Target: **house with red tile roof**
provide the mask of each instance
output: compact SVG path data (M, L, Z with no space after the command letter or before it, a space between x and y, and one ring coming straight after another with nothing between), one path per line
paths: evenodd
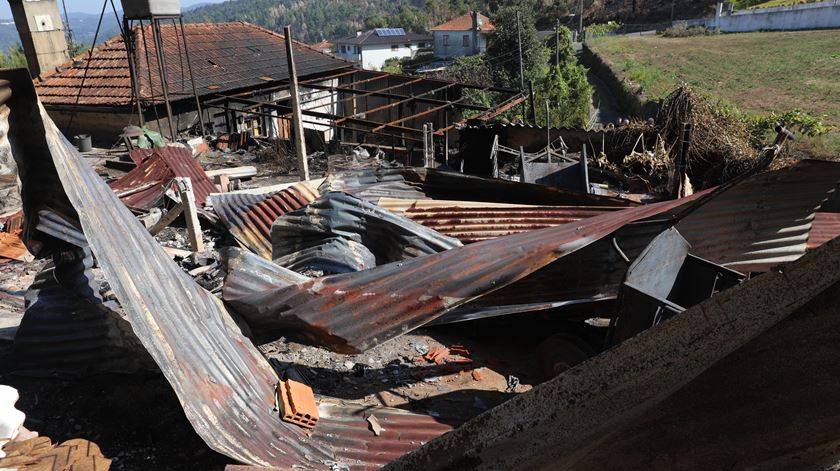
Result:
M434 46L434 53L436 57L447 58L477 54L485 51L495 27L491 22L489 18L476 11L472 11L432 28Z
M91 56L86 52L67 63L37 78L35 85L43 106L64 133L91 133L98 142L110 144L116 141L124 126L139 123L141 113L145 123L154 130L168 130L156 50L149 25L131 30L135 46L131 63L123 37L117 36L96 47ZM275 90L286 85L289 78L285 40L281 34L245 22L184 24L184 42L179 25L161 24L165 76L177 131L183 131L197 125L196 104L189 73L191 64L197 94L202 101L220 94L228 96L243 94L255 99L264 96L267 101L279 99ZM293 46L299 81L314 80L353 69L355 65L296 41ZM242 104L230 104L231 111L204 109L205 121L211 123L211 132L227 132L232 127L248 126L234 110ZM132 83L132 63L136 80ZM184 43L189 47L188 55Z

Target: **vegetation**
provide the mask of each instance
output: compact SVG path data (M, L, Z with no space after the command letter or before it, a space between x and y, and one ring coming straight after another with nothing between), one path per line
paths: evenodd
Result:
M499 86L520 89L521 77L526 85L530 80L535 82L546 75L548 63L548 51L539 39L535 23L534 4L526 0L519 0L501 7L491 18L496 28L493 39L487 49L487 59L493 66L491 70L494 75L494 80ZM521 43L523 72L520 78L520 64L518 58L518 44L521 39Z
M9 68L27 68L27 62L23 51L21 45L12 45L5 54L0 50L0 68L4 69Z
M748 0L734 0L734 5L736 9L748 9L777 7L794 5L798 4L811 3L823 0Z
M802 134L814 136L805 140L806 150L813 155L837 155L840 151L840 109L837 105L837 98L840 94L840 53L835 31L799 31L750 33L684 38L666 38L654 36L629 36L601 38L590 44L594 51L604 59L631 92L640 95L643 101L661 100L681 84L686 83L699 92L715 98L724 106L736 106L755 134L769 130L775 121L782 120Z

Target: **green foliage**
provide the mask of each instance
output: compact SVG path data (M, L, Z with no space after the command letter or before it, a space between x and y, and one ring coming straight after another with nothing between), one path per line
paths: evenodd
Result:
M492 66L495 82L502 86L510 88L520 88L520 72L518 56L518 43L519 39L518 26L521 31L522 58L524 82L537 81L544 76L547 71L549 51L539 39L535 25L535 3L531 0L515 0L500 8L491 18L496 28L493 38L487 50L487 59Z
M440 79L466 83L489 87L494 85L492 78L493 76L491 69L487 63L485 54L479 54L470 56L462 56L455 59L451 65L444 70L434 74L434 77Z
M399 58L390 58L385 61L383 65L382 70L384 72L395 74L404 74L403 66Z
M545 101L549 102L548 111L551 127L580 127L585 126L589 119L589 108L592 89L586 77L586 70L574 61L569 61L557 66L552 66L549 73L538 83L535 93L536 97L536 104L537 124L546 125L546 112Z
M81 43L71 40L68 43L68 53L70 57L75 57L79 55L88 50L87 46Z
M825 124L820 117L814 116L797 109L780 112L772 112L765 114L758 115L754 114L742 114L741 118L747 125L754 143L764 142L769 134L772 132L777 124L781 124L797 133L810 137L815 137L824 135L834 130L833 126Z
M27 63L26 58L22 48L20 45L13 45L4 53L0 50L0 68L4 69L9 68L27 68Z
M557 65L572 61L575 61L575 52L572 39L572 33L570 29L562 25L559 29L559 51L557 47L558 41L558 34L551 35L546 38L545 45L549 51L552 64Z
M613 21L609 21L605 23L598 23L589 25L585 27L585 33L587 37L605 36L619 30L623 25L619 22Z

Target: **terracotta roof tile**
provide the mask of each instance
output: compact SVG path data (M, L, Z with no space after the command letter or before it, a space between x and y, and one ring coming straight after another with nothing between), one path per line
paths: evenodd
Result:
M288 76L284 39L282 35L244 22L229 23L193 23L184 25L194 76L199 94L217 93L273 84L259 77L270 77L274 82L287 80ZM119 35L98 46L89 60L86 53L82 54L42 79L35 87L45 105L92 105L127 106L131 104L131 83L125 44ZM173 100L191 97L192 91L181 37L173 25L161 24L170 95ZM133 30L138 48L136 53L140 77L139 81L140 95L149 104L154 90L160 95L160 82L154 45L149 27L142 30L138 27ZM303 77L349 67L353 65L300 43L296 43L295 56L299 76ZM89 61L86 77L85 68Z
M431 31L467 31L472 29L472 22L471 13L466 13L447 22L431 28ZM487 16L480 13L478 13L479 19L483 24L478 29L483 32L495 31L495 27Z

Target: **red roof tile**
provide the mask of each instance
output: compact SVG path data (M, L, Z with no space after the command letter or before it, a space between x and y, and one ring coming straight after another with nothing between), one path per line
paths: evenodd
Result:
M193 23L184 25L194 76L199 94L217 93L260 86L265 87L275 82L288 80L286 53L283 35L243 22L229 23ZM131 84L126 49L122 38L118 36L105 42L93 52L85 78L85 64L89 62L86 52L45 77L35 86L44 104L125 106L131 104ZM173 100L191 97L192 93L180 31L170 24L161 25L170 95ZM134 28L140 92L146 103L150 103L153 89L160 95L160 81L154 44L149 26ZM295 56L299 76L304 77L348 67L352 64L316 50L302 43L296 43ZM271 82L260 77L271 77Z
M447 22L431 28L431 31L467 31L472 29L472 13L466 13ZM479 27L479 31L486 32L494 31L495 27L487 16L480 13L478 13L479 19L482 23Z

